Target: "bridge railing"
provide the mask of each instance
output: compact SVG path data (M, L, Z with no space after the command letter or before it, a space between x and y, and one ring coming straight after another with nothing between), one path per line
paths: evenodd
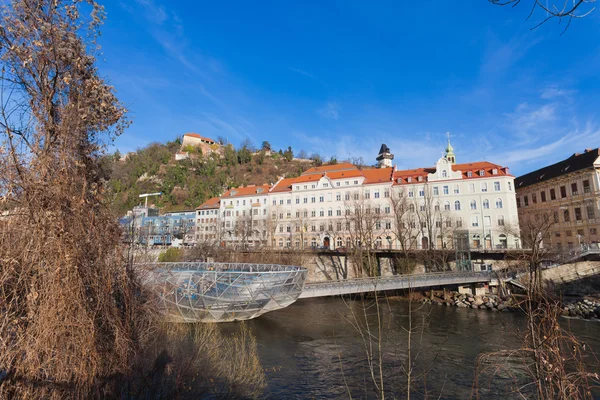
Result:
M344 284L351 284L355 283L359 284L383 282L387 282L411 280L416 281L429 280L443 278L491 278L491 271L461 271L459 272L436 272L421 274L414 274L400 275L384 276L331 280L325 281L307 282L306 285L311 287Z

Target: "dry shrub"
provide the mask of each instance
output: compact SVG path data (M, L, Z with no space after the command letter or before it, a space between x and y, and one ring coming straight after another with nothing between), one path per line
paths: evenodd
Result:
M139 354L138 362L133 372L133 377L122 386L121 398L186 399L196 399L206 397L215 398L259 397L265 385L265 377L257 354L256 341L246 325L242 324L237 332L229 335L221 333L216 324L202 324L160 324L153 341L146 346L143 352ZM149 364L147 360L155 360Z
M593 399L592 388L600 383L600 376L597 371L599 364L591 348L561 325L560 320L562 313L561 302L547 297L539 297L536 302L532 302L531 297L527 297L519 305L526 317L526 324L524 328L514 332L521 344L520 348L481 354L477 361L477 373L474 383L473 397L485 398L484 391L495 381L502 381L505 394L522 398L535 398L551 400L558 399Z

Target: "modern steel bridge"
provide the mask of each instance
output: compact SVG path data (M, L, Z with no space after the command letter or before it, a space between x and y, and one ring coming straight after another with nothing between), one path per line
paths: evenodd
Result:
M329 281L306 283L302 292L298 298L309 298L331 296L381 291L453 285L464 285L478 283L489 283L492 279L491 273L487 271L478 272L466 271L464 272L443 272L409 275L401 275L371 278L365 278Z

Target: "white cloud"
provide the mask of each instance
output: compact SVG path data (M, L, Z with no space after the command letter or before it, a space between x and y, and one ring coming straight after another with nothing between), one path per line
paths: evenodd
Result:
M290 72L291 71L307 77L308 77L312 79L316 79L318 78L314 75L310 73L300 69L292 67L289 67Z
M576 93L576 91L574 90L561 89L555 85L548 85L542 92L540 96L543 99L553 99L561 97L568 97Z
M340 107L337 103L333 102L327 102L323 107L317 110L317 113L322 116L326 118L334 119L335 120L339 119L339 112L341 108Z

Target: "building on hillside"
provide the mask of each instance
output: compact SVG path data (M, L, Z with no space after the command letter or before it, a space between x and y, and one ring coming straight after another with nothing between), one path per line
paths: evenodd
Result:
M196 244L221 244L221 226L219 222L220 198L218 197L213 197L196 208Z
M267 218L268 208L267 198L271 187L267 183L259 186L253 185L231 189L227 191L220 197L219 212L219 216L221 241L227 245L242 249L267 245L267 233L269 230L271 221Z
M204 156L208 155L212 153L222 154L223 146L212 139L205 137L195 133L187 133L182 136L181 150L176 155L176 160L184 159L189 157L189 146L201 149L202 153Z
M566 159L521 176L515 180L518 210L520 223L523 228L531 227L535 228L536 222L545 218L551 221L550 232L544 239L543 245L558 250L576 247L581 244L598 243L600 226L599 206L600 202L600 149L587 149L582 153L576 153Z

